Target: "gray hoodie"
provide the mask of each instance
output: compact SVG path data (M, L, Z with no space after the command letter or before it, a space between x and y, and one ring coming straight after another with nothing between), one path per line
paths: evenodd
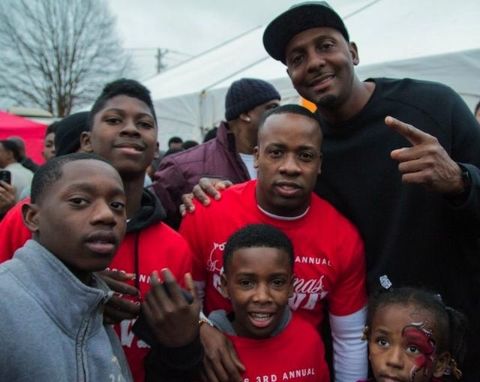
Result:
M103 325L103 303L109 299L109 290L103 281L94 275L93 280L94 287L85 285L74 275L54 256L37 242L29 239L23 247L16 251L14 258L0 265L0 381L34 381L38 382L65 381L90 381L94 382L113 381L118 382L131 381L131 376L119 340L111 327Z

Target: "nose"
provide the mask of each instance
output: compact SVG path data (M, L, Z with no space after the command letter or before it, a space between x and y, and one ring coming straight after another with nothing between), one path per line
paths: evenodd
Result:
M399 346L393 346L389 351L387 357L387 365L392 368L401 369L403 369L404 365L403 366L404 353L403 349Z
M140 136L140 133L135 123L136 122L131 119L127 119L123 125L121 132L121 135L134 136Z
M91 217L91 225L100 225L115 226L116 222L113 210L108 202L102 200L95 203Z
M296 155L292 153L292 154L285 155L285 157L279 169L280 173L287 176L294 176L298 175L301 171L301 169L297 161Z
M308 52L307 63L307 71L310 72L314 72L325 65L326 64L325 59L323 54L312 47Z
M265 304L271 302L271 294L270 296L268 285L264 284L265 283L261 283L257 285L253 298L253 301L260 304Z

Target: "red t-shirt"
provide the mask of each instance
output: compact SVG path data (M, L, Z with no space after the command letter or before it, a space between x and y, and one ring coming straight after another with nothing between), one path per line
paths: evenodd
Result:
M325 361L324 346L318 331L309 323L304 320L299 316L294 315L284 330L276 336L265 339L254 339L229 335L239 357L246 369L243 375L243 382L280 382L285 381L308 382L330 382L329 370Z
M193 278L200 290L204 287L204 310L207 315L213 310L221 309L231 312L231 306L228 300L223 297L220 290L220 279L223 266L223 251L226 241L232 233L248 224L270 224L282 230L292 241L295 253L294 271L296 276L294 283L294 296L289 300L290 309L298 312L316 326L322 321L324 301L328 301L329 312L340 316L352 314L365 306L367 300L365 282L365 260L363 243L355 227L332 206L312 193L310 208L303 217L290 221L269 217L258 208L255 195L256 180L244 183L233 186L222 193L222 198L205 207L197 203L195 212L186 216L181 224L180 233L187 239L194 255L193 262Z
M110 265L109 269L123 271L127 273L135 273L135 241L138 240L137 254L139 261L139 273L137 277L142 299L149 289L150 276L153 271L159 271L164 268L169 268L183 286L184 274L191 271L191 262L192 256L187 243L179 234L163 223L159 222L135 232L127 233ZM32 235L23 223L21 211L21 204L29 203L29 198L15 206L9 211L0 225L0 240L1 244L0 262L5 261L13 257L15 250L21 247ZM119 325L115 325L115 330L119 336L135 381L144 381L144 359L149 350L149 346L136 337L131 330L135 320L124 320ZM128 283L134 286L134 280Z

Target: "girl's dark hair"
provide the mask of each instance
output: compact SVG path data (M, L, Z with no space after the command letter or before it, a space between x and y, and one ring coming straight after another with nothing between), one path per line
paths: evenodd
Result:
M448 351L460 367L463 362L466 351L467 321L466 317L461 313L443 303L440 296L422 289L407 287L401 287L378 291L371 296L368 303L367 326L370 329L374 316L378 309L393 304L407 305L412 304L431 312L436 320L437 354ZM448 378L444 378L445 381L452 381L455 379L448 379L451 376L447 376Z

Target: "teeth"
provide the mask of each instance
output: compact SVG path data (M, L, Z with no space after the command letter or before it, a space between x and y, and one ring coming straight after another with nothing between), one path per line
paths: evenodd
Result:
M269 319L272 315L273 314L265 313L251 313L251 316L256 319L263 320Z

